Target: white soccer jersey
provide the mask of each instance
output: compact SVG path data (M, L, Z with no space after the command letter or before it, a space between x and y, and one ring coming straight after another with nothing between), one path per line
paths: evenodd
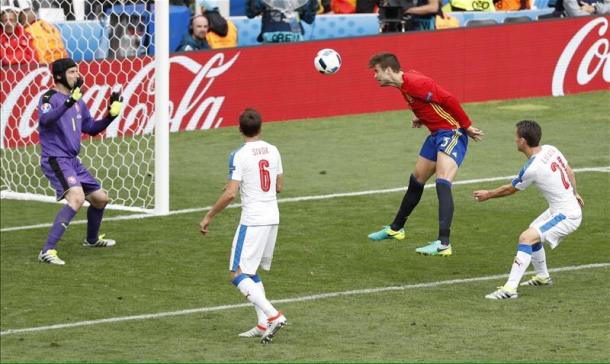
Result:
M519 190L524 190L532 183L536 185L544 196L548 203L551 213L556 213L560 212L569 218L576 218L581 216L581 209L574 195L573 189L567 173L568 162L559 150L553 146L549 145L543 145L540 152L530 157L528 161L521 170L517 178L512 181L512 185Z
M276 182L277 176L283 174L281 157L276 147L264 141L246 142L242 147L232 152L229 158L229 179L240 182L240 189L242 208L240 224L248 226L279 224L279 211L276 196Z

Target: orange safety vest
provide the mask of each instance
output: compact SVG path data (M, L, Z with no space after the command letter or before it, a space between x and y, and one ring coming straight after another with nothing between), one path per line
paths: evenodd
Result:
M517 10L521 10L521 0L499 0L501 1L494 2L494 3L496 10L505 11ZM531 9L531 0L525 0L525 5L524 9Z
M50 63L58 59L68 57L61 35L61 34L57 28L51 24L43 20L38 20L25 28L25 31L31 35L33 39L33 45L36 52L37 58L40 63Z
M228 48L233 47L237 47L238 41L238 34L237 29L235 25L231 20L227 19L228 31L226 36L222 37L215 33L210 31L206 34L206 39L211 49Z

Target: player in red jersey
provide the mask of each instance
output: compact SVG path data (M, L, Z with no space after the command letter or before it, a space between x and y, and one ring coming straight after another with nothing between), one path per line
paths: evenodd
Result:
M369 60L369 67L375 71L375 77L381 87L390 86L398 88L414 113L412 128L427 127L431 133L424 142L414 169L410 177L409 185L394 221L383 229L368 235L371 240L395 239L402 240L405 236L404 228L407 219L420 200L426 181L436 173L436 187L439 204L439 237L425 246L415 249L418 254L448 256L452 254L449 236L454 208L451 187L458 170L466 155L469 137L476 141L480 141L485 133L472 126L472 122L462 108L456 97L441 87L432 79L412 70L403 71L396 56L390 53L378 53Z

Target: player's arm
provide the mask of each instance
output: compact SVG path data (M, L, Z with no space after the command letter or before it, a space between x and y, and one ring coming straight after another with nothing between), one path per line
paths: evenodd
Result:
M207 234L209 230L209 226L213 218L225 208L234 200L237 195L239 190L239 186L240 182L235 180L230 180L225 187L223 194L219 198L214 205L206 214L202 220L200 224L200 231L203 235Z
M283 191L284 183L284 179L283 174L278 174L276 178L276 193L280 193Z
M107 115L103 118L99 120L94 120L90 114L87 108L83 108L83 121L82 128L84 132L90 135L94 136L106 129L119 114L122 108L122 97L118 92L113 92L109 98L108 107L108 111Z
M572 169L568 164L566 170L568 177L573 188L573 192L578 202L581 207L584 207L584 201L577 191L575 174Z
M482 202L492 198L497 198L511 195L520 191L511 184L507 184L492 190L478 190L473 192L473 196L478 202Z

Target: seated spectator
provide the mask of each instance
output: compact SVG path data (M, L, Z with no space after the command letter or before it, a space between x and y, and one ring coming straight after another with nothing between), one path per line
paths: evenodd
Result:
M32 38L17 21L17 15L18 9L11 7L2 7L0 10L0 53L1 65L4 66L31 62L35 60L35 52L32 43Z
M262 14L262 21L261 32L257 39L259 42L268 43L273 43L294 42L303 40L304 30L301 21L311 24L314 22L318 7L318 0L308 0L305 4L298 8L290 6L284 9L275 8L261 0L246 0L246 14L248 18L253 18ZM291 2L287 1L283 4L290 4Z
M496 10L501 11L511 11L526 10L531 9L531 0L494 0L494 5Z
M597 15L606 15L610 14L610 0L597 1L567 0L563 0L563 3L566 14L570 17L582 16Z
M233 21L224 18L220 13L217 5L214 1L208 0L201 0L196 10L196 14L200 14L206 17L208 21L209 27L206 37L206 39L210 48L215 49L237 47L238 43L238 34L237 29Z
M208 32L209 26L208 20L205 16L201 15L195 15L191 20L188 32L184 36L181 42L176 51L191 51L208 49L210 48L207 42L206 37Z
M21 24L25 27L25 31L30 34L33 40L33 46L36 53L37 60L41 63L47 64L59 59L68 57L60 32L55 26L41 19L38 19L37 12L38 9L33 8L31 1L27 1L19 15Z

